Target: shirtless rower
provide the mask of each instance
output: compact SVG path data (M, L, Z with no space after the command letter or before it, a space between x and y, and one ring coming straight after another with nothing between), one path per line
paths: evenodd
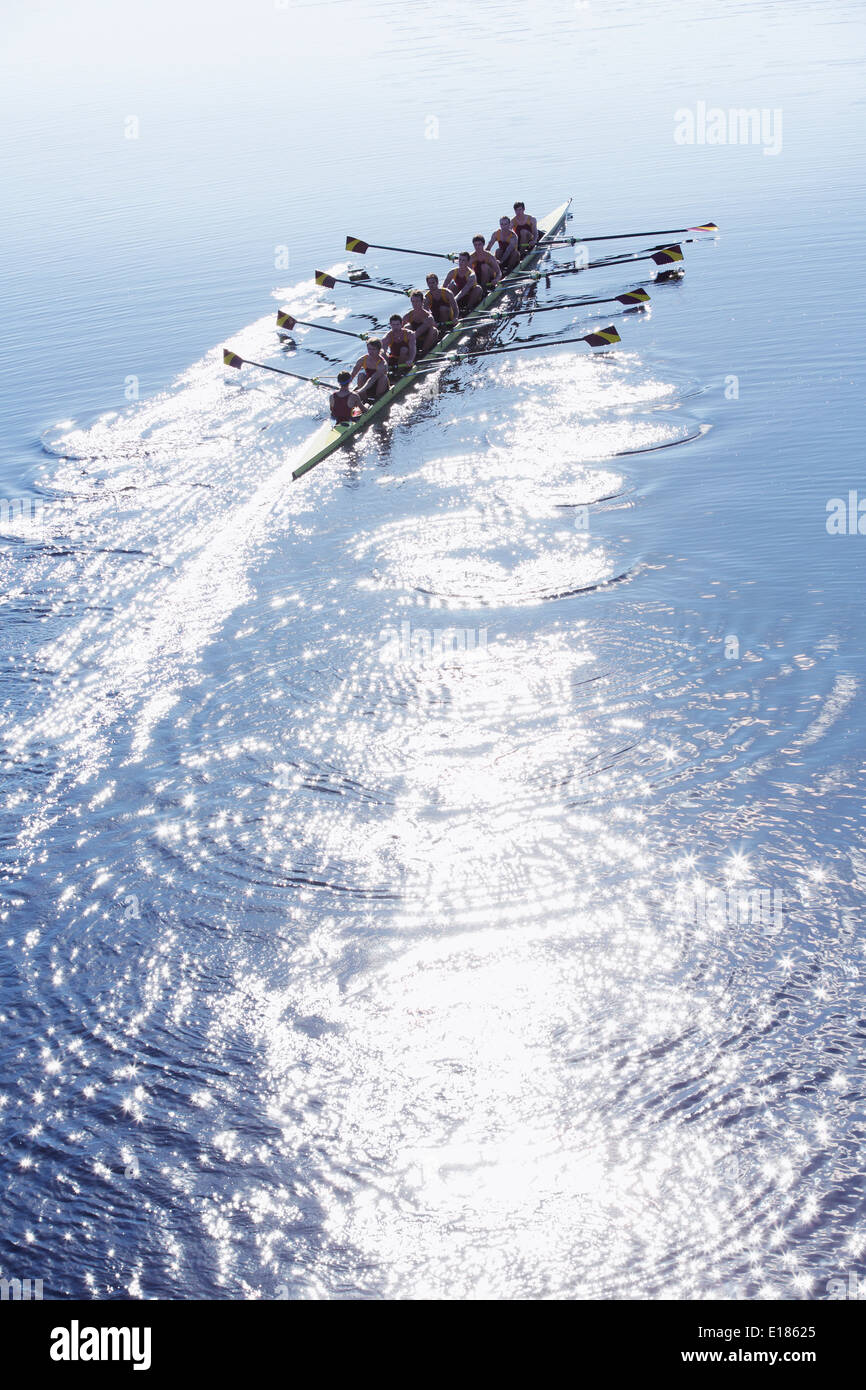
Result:
M382 342L387 358L389 372L408 369L414 363L416 355L416 336L412 329L404 326L402 317L395 313L389 319L389 331Z
M431 314L440 329L448 330L452 325L456 323L459 316L459 310L454 296L450 289L440 287L438 277L435 273L430 273L426 278L428 290L424 300L425 306Z
M350 374L350 380L357 376L358 380L358 395L374 399L380 397L389 389L389 383L386 360L382 355L382 342L378 339L369 339L364 355L359 358Z
M470 258L470 263L477 281L485 292L499 282L502 277L502 271L498 260L486 249L483 235L477 234L472 240L474 250Z
M526 213L523 201L518 201L513 204L515 216L511 220L511 226L518 238L520 257L524 256L536 243L538 239L538 231L536 218Z
M503 275L507 274L517 265L519 258L519 245L518 238L512 227L510 218L504 216L499 219L499 226L492 234L487 244L488 251L495 247L494 253L499 263Z
M469 252L460 252L458 258L458 264L447 273L444 282L444 287L453 293L461 315L475 308L484 296L484 291L479 285L470 263Z
M359 395L350 389L351 374L347 371L341 371L337 377L339 389L330 395L330 410L335 423L348 424L363 413L363 403Z
M417 289L412 291L410 298L412 308L403 318L403 325L414 332L416 340L416 356L420 357L427 353L438 341L438 332L435 319L425 306L423 293Z

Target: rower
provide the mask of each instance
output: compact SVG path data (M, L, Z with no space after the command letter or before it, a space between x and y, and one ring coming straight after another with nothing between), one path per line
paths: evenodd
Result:
M519 244L517 236L511 225L511 221L506 215L500 218L498 229L494 230L487 244L488 251L493 247L503 275L507 274L517 265L519 258Z
M436 322L432 315L425 306L423 293L418 289L411 291L410 298L412 308L403 318L403 325L415 334L416 342L416 355L420 357L427 353L438 341L438 332Z
M535 246L538 239L537 219L526 213L523 201L518 201L513 204L515 216L511 220L511 226L518 238L520 259Z
M363 413L363 404L359 395L350 389L351 375L348 371L341 371L337 377L339 389L330 395L330 406L331 414L335 422L339 424L349 424Z
M444 282L444 287L453 293L461 314L474 309L484 296L484 291L479 285L470 263L469 252L460 252L458 258L458 266L449 270Z
M386 359L381 354L382 344L379 339L369 339L364 353L357 361L350 375L350 380L357 376L358 380L358 394L366 397L377 398L385 394L389 387Z
M440 287L438 277L435 273L430 273L426 278L428 291L424 299L425 306L433 317L440 330L446 330L456 323L459 316L459 310L454 296L450 289Z
M473 252L470 258L470 264L478 282L485 292L498 283L502 277L502 271L498 260L486 249L483 235L478 234L472 238Z
M413 365L416 355L416 336L412 329L404 326L402 317L396 313L391 315L389 321L390 327L382 345L387 355L388 368L390 372L405 370Z

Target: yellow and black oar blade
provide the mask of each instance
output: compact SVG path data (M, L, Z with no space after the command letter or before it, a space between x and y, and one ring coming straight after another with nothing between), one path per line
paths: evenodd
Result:
M360 239L350 236L346 236L346 248L347 251L363 255L370 249L369 244Z
M298 321L286 311L277 311L277 326L289 330L293 329Z
M692 230L702 232L719 232L719 227L713 222L709 222L698 226L688 228L687 230Z
M317 270L314 277L316 284L322 287L330 289L334 288L337 282L336 278L325 273Z
M593 347L603 347L612 345L621 341L620 336L614 326L611 325L606 328L583 336L582 341Z
M643 288L617 295L616 298L617 302L628 305L644 304L650 301L650 296Z
M238 355L227 349L223 349L223 355L224 365L239 369L244 365L244 359Z
M651 258L657 265L668 266L676 262L680 262L684 259L681 246L677 244L662 248L653 254Z

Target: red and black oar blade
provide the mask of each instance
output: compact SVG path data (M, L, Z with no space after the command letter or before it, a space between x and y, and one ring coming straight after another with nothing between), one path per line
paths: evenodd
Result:
M364 255L369 249L369 244L362 240L351 236L346 236L346 251Z
M604 347L621 342L621 338L614 326L610 324L607 328L585 335L582 340L592 347Z
M659 250L651 255L651 259L658 265L667 266L684 260L683 253L680 245L672 245Z
M277 323L278 327L290 330L296 326L297 320L287 312L277 310Z
M334 277L323 272L316 270L314 276L316 284L322 287L330 289L334 288L337 282Z
M646 303L650 301L650 296L644 289L638 289L615 296L617 301L626 305L634 305Z
M223 349L223 355L224 365L239 369L243 367L244 363L243 358L227 349Z

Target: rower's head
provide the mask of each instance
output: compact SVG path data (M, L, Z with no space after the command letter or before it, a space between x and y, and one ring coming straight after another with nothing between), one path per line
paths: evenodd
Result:
M410 299L413 309L418 309L422 307L424 298L423 293L418 289L414 289L410 295Z
M382 342L377 338L368 339L367 347L369 352L376 356L381 352Z
M478 234L472 237L472 243L476 252L483 251L485 247L486 241L485 236Z
M525 214L525 204L522 202L515 202L513 205L514 212L519 216Z
M337 381L340 387L343 388L347 387L351 380L351 374L347 371L342 371L337 374Z
M434 290L438 288L439 284L438 276L433 271L426 276L426 282L430 290Z
M504 230L510 229L511 223L511 219L507 215L500 217L499 222L500 228Z
M461 270L465 270L469 267L470 256L470 252L461 252L458 256L458 265Z
M392 329L398 328L402 327L402 316L396 313L389 316L389 323Z

